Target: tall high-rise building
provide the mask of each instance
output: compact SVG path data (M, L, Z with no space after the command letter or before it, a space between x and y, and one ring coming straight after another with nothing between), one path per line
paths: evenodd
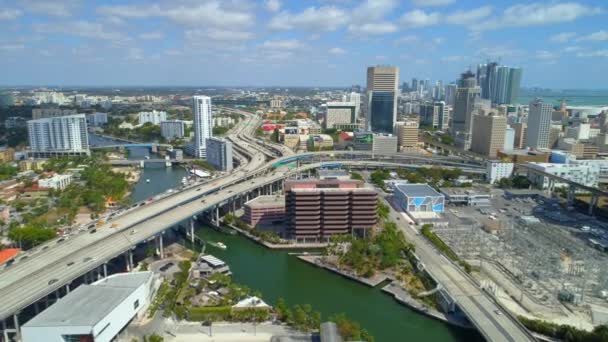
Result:
M194 155L198 158L206 158L206 140L212 136L212 117L211 98L207 96L193 96L193 110L192 110L194 118Z
M553 108L551 104L545 103L540 99L537 98L530 103L527 126L526 145L528 147L537 149L540 148L549 148L550 129L551 125L551 119Z
M89 155L89 151L88 134L85 114L75 114L66 116L54 117L31 120L27 122L28 134L30 148L34 157L48 157L66 155Z
M444 101L438 101L434 103L437 108L438 106L438 129L444 131L448 130L449 126L449 114L450 110L449 108Z
M416 78L412 78L411 89L413 91L418 91L419 83L418 79Z
M481 97L485 99L489 99L496 104L510 104L515 102L519 95L519 91L521 84L522 72L522 68L516 68L500 65L495 62L477 65L477 81L481 89Z
M55 117L74 115L78 112L74 109L62 109L58 107L46 107L44 108L36 108L32 109L32 119L36 120L37 119Z
M419 107L419 111L420 121L422 125L431 127L437 129L439 126L439 117L440 113L439 112L440 108L433 103L429 102L425 103L421 103Z
M231 171L233 168L233 153L232 142L222 138L211 137L206 140L206 145L207 161L218 170L223 171Z
M389 66L376 66L367 68L367 100L368 102L367 125L371 131L381 133L393 133L395 123L397 116L397 103L399 67Z
M488 113L491 115L474 115L474 130L472 136L471 150L489 157L494 158L496 157L499 150L504 148L505 142L505 133L507 128L506 117L498 115L494 113Z
M455 97L457 88L456 84L451 83L451 84L446 85L445 90L445 101L447 105L452 106L455 104Z
M524 123L520 122L519 123L515 123L511 124L511 126L514 130L514 148L518 149L522 149L526 146L527 124L528 123Z
M476 83L476 79L473 73L469 71L462 74L456 91L454 108L452 122L452 133L458 146L467 150L470 148L471 140L471 135L473 127L473 119L472 117L476 101L479 99L481 90Z
M183 138L185 134L185 122L181 120L166 120L160 122L161 136L168 140L172 140L178 138Z

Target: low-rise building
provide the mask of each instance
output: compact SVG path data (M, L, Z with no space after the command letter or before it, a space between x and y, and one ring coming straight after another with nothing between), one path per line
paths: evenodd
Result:
M398 184L395 188L395 199L401 208L408 213L444 213L445 196L439 193L429 185L425 184Z
M512 176L515 164L510 162L504 162L496 160L491 160L486 162L486 171L485 175L487 183L493 184L500 180L504 178L509 178Z
M40 187L45 188L49 188L62 190L66 188L72 181L72 174L56 174L51 177L39 179L38 183Z
M194 278L200 278L209 276L213 274L218 273L230 275L231 273L229 266L222 260L212 255L201 255L191 269L191 273Z
M532 170L528 170L528 179L539 188L546 189L551 186L550 178L541 173L546 173L561 177L568 180L584 185L592 187L597 187L599 178L599 166L592 164L564 164L542 163L527 163L527 167ZM553 184L554 187L566 187L567 183L556 181ZM534 170L541 171L539 172L534 172Z
M114 340L120 331L134 318L144 315L154 294L154 277L152 272L136 272L115 274L91 284L82 284L22 326L21 330L23 342L33 342L46 341L50 342L83 341L108 342Z
M150 112L139 112L139 124L142 125L146 123L151 123L155 125L160 125L160 122L168 120L167 119L167 113L164 111L158 111L154 110Z
M243 220L252 227L262 224L275 224L284 222L285 218L285 196L274 196L270 195L268 196L260 196L245 203Z
M15 150L12 148L0 148L0 162L4 163L13 161L15 158Z
M372 149L373 153L384 154L389 154L396 153L398 148L398 137L391 134L375 134L373 140L373 145Z
M491 200L492 196L490 191L487 189L482 187L460 188L440 188L440 192L444 195L446 200L448 204L457 205L461 205L477 207L486 207L491 206Z
M86 119L87 119L87 123L89 126L93 126L98 127L103 125L107 123L108 121L108 117L107 113L99 112L94 112L96 113L87 114Z
M307 146L308 150L312 151L325 150L329 150L333 149L334 142L332 137L326 134L321 134L317 135L309 135Z

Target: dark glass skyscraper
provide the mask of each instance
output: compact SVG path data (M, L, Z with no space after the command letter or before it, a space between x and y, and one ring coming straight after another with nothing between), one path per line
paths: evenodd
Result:
M367 71L367 99L368 103L367 122L368 129L377 133L393 133L394 127L396 120L397 105L398 85L398 78L399 68L391 66L377 66L373 67L369 67Z

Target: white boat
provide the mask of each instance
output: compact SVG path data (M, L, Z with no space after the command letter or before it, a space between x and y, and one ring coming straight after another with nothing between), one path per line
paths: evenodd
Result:
M181 182L183 185L187 184L188 181L186 177L183 177Z
M220 242L216 242L215 244L214 242L214 246L219 248L222 249L227 249L227 247L224 243Z
M146 179L146 183L150 183L150 179Z

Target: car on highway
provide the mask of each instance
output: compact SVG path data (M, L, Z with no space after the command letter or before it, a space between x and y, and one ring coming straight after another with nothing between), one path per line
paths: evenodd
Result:
M89 257L87 257L83 259L83 262L88 262L93 260L95 258Z
M74 261L71 261L67 263L67 265L68 267L74 265Z
M67 238L63 237L59 239L58 238L57 243L61 243L61 242L65 241L65 239Z
M90 230L90 234L92 234L96 232L98 230L94 228L95 229Z
M56 278L52 279L48 281L48 285L51 285L57 282L58 280L59 279L54 279Z
M502 312L500 310L496 310L493 312L497 315L502 315Z

